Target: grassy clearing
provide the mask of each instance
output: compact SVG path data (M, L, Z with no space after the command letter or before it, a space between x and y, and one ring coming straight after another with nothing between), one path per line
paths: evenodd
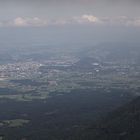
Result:
M21 127L26 124L29 123L29 120L19 119L16 119L12 120L5 120L0 123L4 125L2 126L13 127Z

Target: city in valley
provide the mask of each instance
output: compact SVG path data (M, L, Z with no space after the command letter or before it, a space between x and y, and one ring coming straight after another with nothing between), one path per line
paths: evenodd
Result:
M110 90L125 90L123 92L132 91L132 94L140 94L138 93L140 86L139 75L140 65L138 65L138 56L132 58L129 56L129 59L123 57L124 54L117 54L115 50L119 49L115 47L113 51L109 49L105 52L102 51L104 46L98 48L94 47L89 49L84 55L80 54L75 54L72 52L69 53L69 51L62 54L57 52L49 58L47 55L42 59L37 60L34 55L30 54L30 59L28 55L22 60L19 55L16 59L11 60L0 65L0 87L1 91L0 98L6 98L15 100L28 101L35 99L46 99L51 96L51 93L55 92L59 95L69 92L76 89L101 89L107 92L110 92ZM130 50L132 54L137 52L137 46L134 51ZM130 52L127 54L131 56ZM112 56L115 52L116 54ZM111 61L114 59L116 61ZM44 53L44 50L41 52ZM121 55L123 56L116 56Z

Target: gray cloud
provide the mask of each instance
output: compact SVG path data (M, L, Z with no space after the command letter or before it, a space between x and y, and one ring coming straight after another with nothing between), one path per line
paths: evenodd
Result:
M87 5L96 4L94 5L99 4L105 4L110 5L110 4L115 6L116 4L119 5L125 5L123 4L130 5L136 5L140 4L140 0L58 0L60 1L56 0L0 0L0 2L2 5L5 4L11 5L12 4L24 5L37 6L47 6L52 4L56 5L56 4L58 5L73 4L71 5L76 4L81 5L85 4Z

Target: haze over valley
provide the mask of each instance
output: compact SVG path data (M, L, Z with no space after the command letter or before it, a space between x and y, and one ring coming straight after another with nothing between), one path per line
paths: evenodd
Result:
M140 80L140 18L139 1L124 0L116 2L112 0L91 0L87 1L81 0L66 1L60 0L60 2L47 0L35 1L30 0L28 1L6 0L0 2L0 140L140 140L139 132L140 116L139 112Z

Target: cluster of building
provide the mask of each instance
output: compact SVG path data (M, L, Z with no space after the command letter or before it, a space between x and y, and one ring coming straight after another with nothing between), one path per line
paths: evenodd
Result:
M0 65L0 77L1 81L3 79L12 78L16 78L20 77L22 78L27 77L29 76L37 73L40 66L42 66L42 64L37 62L31 61L29 62L25 62L11 63L13 64L9 63L11 64Z

